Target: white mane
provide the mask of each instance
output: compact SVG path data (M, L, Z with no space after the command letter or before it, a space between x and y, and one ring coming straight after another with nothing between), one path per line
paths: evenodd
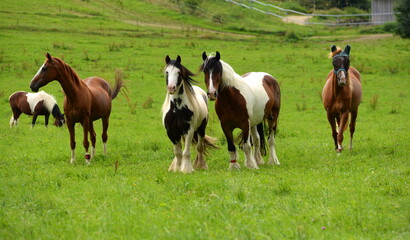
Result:
M55 104L56 106L56 101L54 97L50 95L43 91L41 91L37 93L27 93L27 102L29 103L31 111L34 112L35 107L40 101L44 101L44 105L47 110L51 113L54 106Z

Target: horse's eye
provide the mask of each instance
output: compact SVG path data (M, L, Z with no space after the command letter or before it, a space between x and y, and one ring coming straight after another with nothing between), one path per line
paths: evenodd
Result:
M43 72L47 70L47 67L42 67L42 70Z

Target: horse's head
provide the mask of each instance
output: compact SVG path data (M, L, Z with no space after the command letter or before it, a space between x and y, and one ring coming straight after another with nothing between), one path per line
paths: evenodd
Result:
M213 58L212 56L208 57L206 53L207 52L203 52L202 57L203 61L204 61L201 67L201 69L204 73L205 77L205 81L208 92L208 96L210 100L216 100L218 94L218 90L221 84L222 74L222 65L220 61L220 53L217 51L215 56Z
M52 57L48 52L46 55L47 58L36 74L31 81L30 86L31 90L34 92L38 92L39 88L44 86L48 84L50 82L56 79L58 71L57 70L56 59Z
M178 55L176 60L171 60L168 54L165 59L165 61L167 65L165 69L165 73L167 88L167 90L169 94L173 94L178 91L181 85L182 81L181 71L182 67L181 62L181 57Z
M350 45L346 45L345 49L343 51L339 48L334 45L331 48L333 59L332 63L334 68L334 75L335 73L337 79L337 83L339 86L343 86L347 84L348 80L348 72L350 65L350 61L349 57L350 53Z
M64 125L65 121L64 114L59 114L55 119L54 125L58 127L62 127Z

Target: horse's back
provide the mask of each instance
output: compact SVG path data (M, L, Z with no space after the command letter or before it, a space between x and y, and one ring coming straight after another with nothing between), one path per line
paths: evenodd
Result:
M254 126L262 122L265 116L265 110L268 103L270 108L279 111L280 105L280 93L279 86L277 82L274 77L269 74L265 72L251 72L244 75L243 76L249 88L250 92L248 96L244 96L247 103L248 113L251 121L251 125ZM247 95L246 91L242 91L246 94L243 95Z

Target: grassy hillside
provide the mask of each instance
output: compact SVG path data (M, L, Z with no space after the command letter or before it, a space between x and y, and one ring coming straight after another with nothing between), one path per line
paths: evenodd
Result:
M257 20L260 16L220 1L204 1L199 19L182 12L172 1L149 0L143 1L18 1L7 1L0 2L0 235L2 239L84 239L331 239L409 239L409 149L408 120L410 116L409 80L410 42L396 37L362 39L357 28L340 29L286 25L274 19ZM181 56L183 64L195 73L199 69L202 51L217 52L240 74L250 71L267 71L278 79L283 94L276 148L281 166L263 166L258 170L228 171L229 159L225 140L211 101L208 134L217 137L221 149L213 150L207 158L209 170L188 175L169 173L167 169L173 157L172 146L161 123L160 109L166 93L163 72L165 55ZM29 83L45 59L45 52L62 59L73 67L81 77L100 76L113 83L116 73L121 73L127 85L130 102L122 94L114 100L108 135L108 155L102 155L101 122L95 122L97 137L97 155L90 166L83 164L82 127L76 127L77 161L74 165L69 164L70 152L67 128L44 127L44 119L39 117L36 126L30 131L31 118L22 115L16 128L9 129L10 109L7 101L10 94L19 90L29 91ZM327 122L320 96L327 72L332 68L327 55L332 44L347 45L352 45L351 62L362 74L364 96L360 107L353 150L337 155L333 150L330 127ZM240 22L213 23L207 15L211 6L226 15L241 14ZM54 95L61 107L64 95L58 82L53 82L41 89ZM203 74L197 73L198 85L204 88ZM119 167L115 172L114 164L118 159ZM350 138L345 135L345 147ZM240 151L241 166L244 158Z

